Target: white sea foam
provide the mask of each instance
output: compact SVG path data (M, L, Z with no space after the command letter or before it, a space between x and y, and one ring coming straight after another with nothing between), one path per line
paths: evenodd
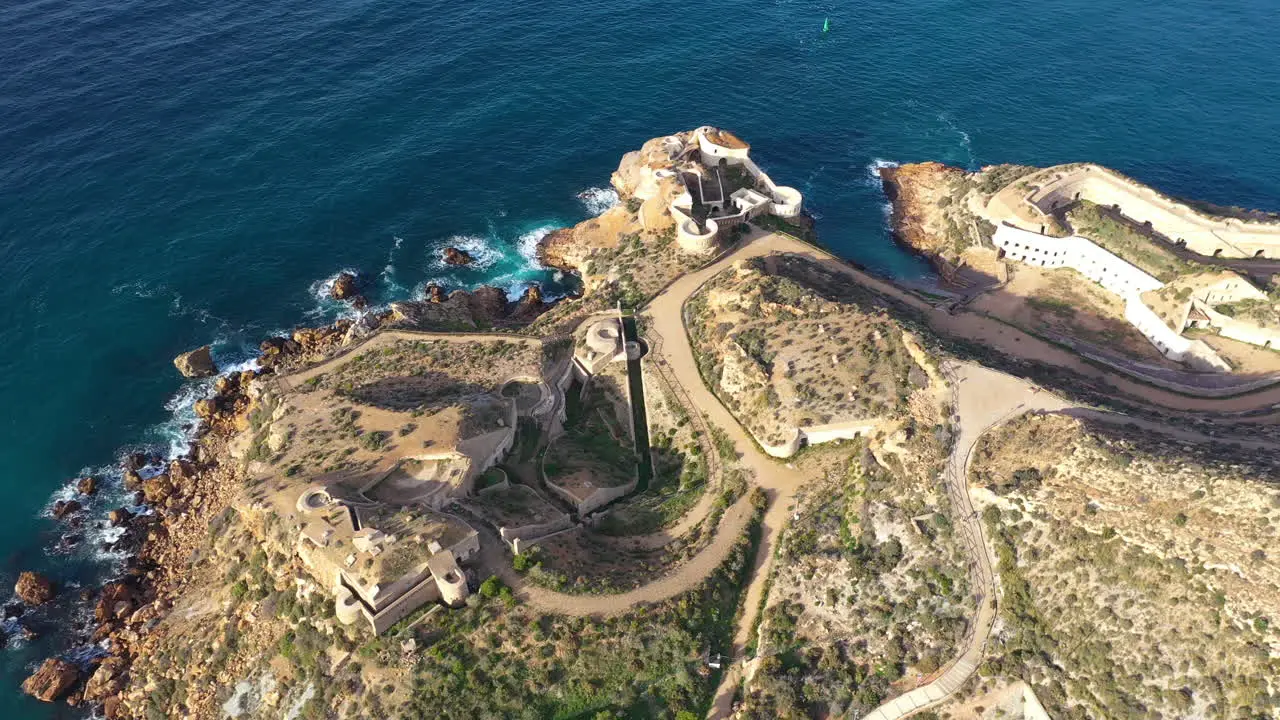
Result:
M492 241L488 238L477 235L454 235L432 249L435 254L434 261L434 266L439 268L448 267L444 260L444 253L447 248L452 247L462 250L469 254L473 259L467 267L476 270L485 270L492 266L502 258L502 252L493 245Z
M577 197L591 216L599 216L611 208L619 204L620 200L617 191L610 187L592 187L578 193Z
M866 167L867 176L866 181L868 185L879 188L883 188L883 182L879 171L884 168L897 168L901 163L880 158L874 158Z
M867 184L883 191L884 186L880 171L884 168L894 168L900 165L898 162L879 158L875 158L866 166L867 174ZM892 203L887 201L881 204L880 208L884 224L888 226L890 223L892 215Z
M356 320L374 309L357 310L348 302L337 300L332 297L332 290L338 278L345 273L359 277L359 271L352 268L345 268L314 282L309 286L308 291L315 301L315 305L310 309L304 312L303 316L312 322L326 318L342 318ZM286 335L289 333L276 333Z
M543 268L537 256L538 245L548 234L560 228L554 225L545 225L521 234L516 243L517 252L523 258L528 269L539 270Z
M966 167L971 170L977 170L976 156L973 149L970 135L956 124L948 112L942 112L938 114L938 119L959 136L962 149L964 150L966 157Z
M339 277L344 274L359 275L359 271L351 268L344 268L329 276L316 281L311 284L309 288L309 292L317 301L332 300L332 290Z
M128 294L140 298L150 298L154 297L159 293L166 291L166 287L162 284L157 287L148 286L144 281L135 281L115 286L110 292L114 295Z

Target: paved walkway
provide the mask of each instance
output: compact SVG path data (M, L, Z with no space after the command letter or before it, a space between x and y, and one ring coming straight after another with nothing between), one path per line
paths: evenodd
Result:
M969 556L971 581L974 585L977 613L965 638L962 652L933 680L883 704L864 717L868 720L896 720L941 701L962 686L981 663L996 614L996 587L992 561L979 516L973 509L968 491L968 468L972 451L983 434L1006 421L1031 411L1055 411L1070 407L1070 403L1012 376L973 364L953 362L946 365L944 371L953 386L959 422L959 431L943 473L959 532Z

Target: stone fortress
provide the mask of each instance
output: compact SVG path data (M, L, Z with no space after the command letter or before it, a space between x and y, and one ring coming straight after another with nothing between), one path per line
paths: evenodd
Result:
M450 606L462 605L469 593L466 577L458 563L470 559L479 549L478 533L463 521L447 514L384 505L367 501L334 499L325 487L311 487L298 498L297 508L304 521L298 551L306 566L321 578L332 578L338 620L348 625L364 618L376 633L381 633L427 602L441 601Z
M1223 336L1267 348L1280 346L1280 329L1217 311L1223 305L1240 302L1270 304L1268 296L1240 274L1226 270L1181 277L1167 284L1081 235L1057 237L1044 233L1057 223L1052 213L1082 199L1108 207L1182 248L1209 257L1242 258L1280 257L1280 222L1231 218L1214 218L1101 166L1084 164L1048 168L1029 175L995 193L985 205L973 209L997 226L992 241L1005 258L1045 268L1070 267L1124 300L1124 318L1167 358L1199 371L1228 372L1232 366L1203 340L1184 336L1185 329L1214 328Z
M374 336L359 349L281 379L262 402L273 409L259 433L264 448L276 454L271 464L256 461L250 465L270 489L261 505L294 527L294 550L322 587L332 590L337 618L346 625L364 620L377 634L385 631L428 602L457 607L470 595L464 566L480 549L480 534L457 510L459 500L482 497L493 468L512 453L522 423L552 433L565 419L564 389L583 372L568 352L537 339L499 336L448 337L393 331ZM528 527L496 527L504 541L532 538ZM458 360L432 378L423 368L439 368L445 356ZM528 525L530 511L502 517ZM349 459L345 464L322 459L335 456ZM546 500L533 498L545 515ZM407 398L427 398L426 405ZM503 479L498 490L511 486Z
M701 254L713 251L722 233L762 215L772 214L782 218L794 218L802 213L802 194L795 188L777 185L749 156L750 146L731 132L704 125L698 129L651 140L638 151L627 153L614 177L614 186L629 190L632 197L642 202L639 213L641 224L647 228L660 228L674 221L676 240L684 251Z
M540 468L543 455L529 447L552 447L565 433L571 392L583 397L605 374L618 390L619 442L629 449L635 436L627 361L640 357L640 344L626 340L620 310L590 316L571 336L554 340L478 334L472 338L393 331L374 337L358 350L280 379L264 402L273 409L258 436L275 458L252 466L270 489L262 507L281 516L293 529L295 552L322 587L332 590L337 618L346 625L363 621L380 634L430 602L459 607L470 595L465 565L481 550L481 533L470 524L476 520L492 528L516 553L554 534L574 529L601 507L635 491L639 477L633 467L621 482L611 482L588 467L550 479L538 470L540 490L527 477L517 484L503 467ZM324 457L350 458L350 464L330 464ZM360 442L371 435L386 439L378 444Z

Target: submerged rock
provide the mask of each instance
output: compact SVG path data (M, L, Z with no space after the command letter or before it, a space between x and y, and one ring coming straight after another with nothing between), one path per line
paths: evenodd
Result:
M63 696L78 681L80 673L76 666L59 658L49 658L29 677L22 683L22 688L25 693L45 702L52 702Z
M217 368L212 358L209 344L182 354L176 357L173 362L182 375L189 378L208 377L217 374Z
M333 284L330 291L331 297L338 300L348 300L353 299L359 296L357 281L357 277L354 273L344 272L338 275Z
M152 462L154 458L149 454L141 452L135 452L130 454L123 460L122 465L123 469L127 471L136 471L144 467Z
M458 266L463 266L468 265L474 262L474 257L464 250L454 247L447 247L443 253L443 260L446 264Z
M25 603L32 606L39 606L51 600L55 593L53 584L45 577L37 573L29 571L24 571L20 575L15 586L15 594Z

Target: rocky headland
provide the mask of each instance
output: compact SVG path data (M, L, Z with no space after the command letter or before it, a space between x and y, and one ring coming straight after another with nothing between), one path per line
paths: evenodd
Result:
M304 575L293 549L294 540L269 516L254 510L257 490L247 485L247 467L263 461L251 439L257 428L269 424L277 378L344 353L390 328L456 332L481 331L551 335L619 302L636 307L681 274L706 263L708 258L683 252L674 244L674 225L661 200L636 198L641 170L663 138L657 138L624 158L612 179L622 201L601 215L547 236L537 250L543 264L581 277L582 293L552 304L534 284L513 301L502 288L483 286L470 291L428 286L420 298L371 309L359 272L345 271L334 278L326 293L359 311L356 316L262 340L255 369L220 374L207 346L175 357L175 367L186 378L216 377L207 396L194 403L198 421L189 453L173 459L141 452L125 456L119 469L123 485L137 503L115 508L96 523L124 530L110 548L128 555L118 576L81 596L92 618L87 626L67 628L83 653L46 659L23 685L24 691L44 701L94 707L106 718L165 717L213 718L224 715L222 691L265 666L298 659L302 649L282 644L284 636L335 632L331 601L296 583ZM215 628L219 638L196 655L180 655L184 622ZM59 588L44 577L23 575L18 594L33 605L54 597ZM77 500L66 500L55 511L69 521L91 522ZM256 701L287 714L281 694L254 690ZM71 481L83 497L98 492L102 478L82 478ZM379 646L372 657L391 671L399 655ZM248 591L230 579L247 568L254 579ZM442 258L447 264L466 264L470 258L462 250ZM261 607L258 591L265 593L289 606ZM374 688L355 687L354 695L378 696ZM310 662L324 650L305 649ZM252 666L236 658L253 657Z

